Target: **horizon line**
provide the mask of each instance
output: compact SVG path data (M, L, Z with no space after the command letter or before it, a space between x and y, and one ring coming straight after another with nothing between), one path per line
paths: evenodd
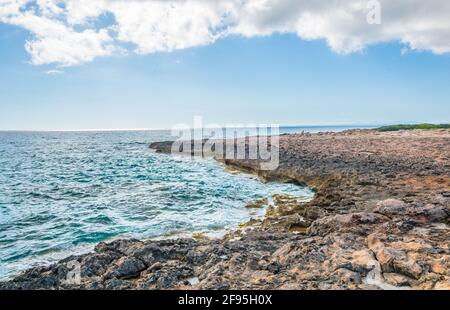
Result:
M173 128L100 128L98 129L0 129L0 132L110 132L129 131L127 132L136 131L169 131ZM381 124L323 124L293 125L277 125L281 128L303 128L326 127L374 127L386 125L396 124L398 123L383 123ZM189 129L205 129L216 128L214 127L204 127L198 128L193 127ZM231 127L236 129L247 128L245 127ZM263 125L272 126L269 124L265 124ZM227 127L222 127L223 130ZM258 126L258 124L255 125Z

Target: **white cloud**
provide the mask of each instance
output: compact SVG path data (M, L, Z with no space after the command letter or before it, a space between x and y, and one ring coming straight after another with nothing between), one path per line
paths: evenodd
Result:
M65 72L61 70L49 70L45 72L48 75L57 75L62 74Z
M121 50L122 43L130 43L135 46L131 51L141 54L169 51L210 44L223 37L234 35L249 37L271 35L275 33L294 33L304 40L325 40L332 50L338 53L350 53L360 51L368 46L384 42L399 41L409 50L426 50L438 54L450 53L450 0L381 0L381 25L367 23L368 0L224 0L220 1L200 0L0 0L0 22L19 26L29 30L33 37L24 45L31 56L31 62L36 65L53 63L63 66L69 66L91 61L97 57L111 55Z
M64 10L55 4L61 1L51 0L37 0L37 5L27 9L24 5L32 3L32 1L4 0L0 0L0 21L6 23L22 27L32 33L33 37L25 43L25 48L31 56L31 62L36 65L55 63L61 66L69 66L91 61L98 56L105 56L113 54L116 48L113 44L113 39L109 34L109 29L90 29L76 30L68 25L64 20L60 20L58 17Z

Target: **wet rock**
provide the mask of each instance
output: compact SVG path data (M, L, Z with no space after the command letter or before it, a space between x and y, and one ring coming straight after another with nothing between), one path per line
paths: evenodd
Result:
M146 270L146 265L140 260L134 257L122 257L111 267L108 270L105 275L105 278L114 278L127 279L136 278L145 268Z
M158 245L154 244L148 244L141 247L134 251L133 255L138 259L143 262L147 265L151 265L156 261L161 260L166 258L165 254Z
M97 245L94 249L94 251L98 253L113 252L117 254L122 256L131 254L129 253L134 250L136 246L142 245L142 242L138 240L134 239L119 239L121 240L116 240L108 243L102 242Z
M121 256L117 255L108 253L101 253L99 254L95 253L87 256L81 261L81 275L83 278L88 277L100 276L105 273L106 270L110 263L116 259L117 259Z
M263 199L259 199L249 203L244 207L251 209L258 209L263 208L269 205L267 204L269 203L267 198L261 198Z

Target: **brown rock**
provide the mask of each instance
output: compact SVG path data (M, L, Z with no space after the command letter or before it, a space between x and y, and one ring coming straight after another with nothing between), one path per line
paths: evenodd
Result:
M358 273L345 268L339 268L335 273L335 275L339 278L341 283L344 284L350 285L361 284L362 280L360 274Z
M422 223L437 222L445 222L445 220L449 218L449 213L444 207L432 204L428 204L424 206L408 205L404 202L400 200L396 199L387 199L378 203L376 208L375 208L374 212L380 213L390 217L405 217L407 216L410 220L414 220Z
M368 235L368 246L375 254L376 258L380 264L383 272L394 272L394 260L406 259L406 254L402 251L386 247L384 243L381 238L375 234Z
M352 270L364 270L369 271L373 268L376 263L376 261L372 253L368 250L359 250L361 251L356 251L352 253L352 261L351 259Z
M405 213L406 207L407 209L407 204L404 202L400 200L396 199L389 199L378 202L375 211L385 215L390 216L397 215L401 213Z
M407 242L399 241L391 243L390 246L394 248L403 250L404 251L410 251L418 253L421 253L426 252L432 250L432 246L421 240L418 241L411 241Z
M384 244L383 237L373 234L368 237L368 245L370 249L374 252L377 259L381 266L383 272L388 272L386 273L394 272L401 273L408 276L418 279L423 271L421 266L411 257L410 258L402 248L392 247L394 245L416 245L419 243L405 243L401 242L393 243L388 247ZM415 249L415 247L406 247L406 249Z
M445 275L449 275L450 273L450 266L448 257L445 258L432 260L434 261L431 262L431 271L435 273Z
M412 284L414 281L414 280L404 275L396 273L384 273L383 276L386 282L392 285L397 286L412 286Z
M294 246L295 245L291 243L287 243L278 249L272 254L272 258L275 260L279 261L280 263L284 263L288 258L289 253L293 250Z
M395 271L417 279L419 278L423 271L421 266L413 259L409 259L405 260L406 259L400 258L401 259L395 258L393 266Z
M433 222L442 222L446 221L449 217L449 210L441 206L437 206L432 204L427 204L427 205L423 207L418 210L417 211L418 214L424 216L428 221Z
M266 198L261 198L263 199L259 199L249 203L244 207L251 209L256 209L263 208L268 205L268 199Z
M450 290L450 278L447 278L447 279L436 283L434 289L439 290Z
M330 216L316 220L312 224L308 230L308 233L312 235L318 235L323 236L328 234L332 232L338 232L353 231L359 233L363 233L369 230L370 225L377 224L384 222L388 220L385 216L379 214L373 213L360 212L358 213L342 214Z

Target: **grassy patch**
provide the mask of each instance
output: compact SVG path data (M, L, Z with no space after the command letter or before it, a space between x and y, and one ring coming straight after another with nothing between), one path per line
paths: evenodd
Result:
M433 129L450 129L450 124L424 124L408 125L404 124L402 125L398 125L386 126L378 128L377 130L383 132L393 131L406 130L424 129L428 130Z

